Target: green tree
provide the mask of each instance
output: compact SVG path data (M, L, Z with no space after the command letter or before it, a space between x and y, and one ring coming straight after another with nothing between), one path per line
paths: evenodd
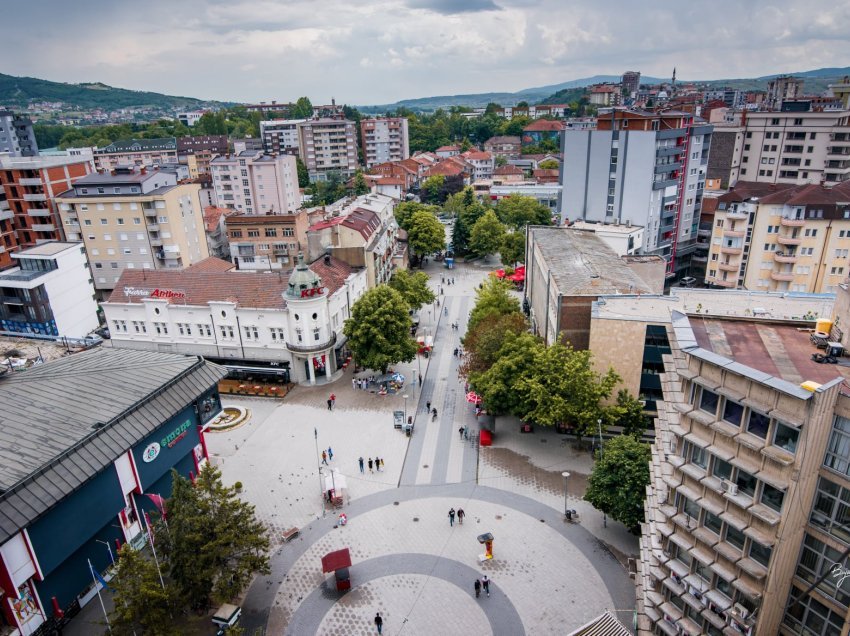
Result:
M621 389L618 391L616 403L610 406L606 410L606 420L609 424L622 427L623 434L631 435L639 439L643 434L647 425L647 417L644 412L644 407L643 403L630 394L627 389Z
M348 344L358 364L385 373L390 365L413 360L417 350L417 344L410 335L411 322L408 303L400 293L388 285L381 285L365 293L352 307L352 315L345 323L343 331L348 339Z
M495 158L495 167L502 167L508 164L508 161L505 155L497 155Z
M222 485L220 470L208 463L201 470L194 484L172 470L173 487L172 496L167 502L168 529L157 532L158 546L168 565L169 573L181 596L193 609L206 609L213 603L221 603L231 600L240 594L256 573L270 574L268 554L269 542L265 527L256 519L254 506L239 500L235 488Z
M299 97L290 110L289 116L293 119L309 119L313 117L314 110L311 101L306 97Z
M515 107L516 108L526 108L530 107L528 102L523 100L523 101L518 102Z
M446 180L445 175L436 175L426 178L420 187L421 193L420 197L424 203L434 204L440 203L440 195Z
M358 196L369 193L370 189L366 182L362 170L357 170L355 174L353 191L356 196Z
M499 354L508 333L519 334L528 331L528 325L525 316L519 312L504 314L495 313L484 317L477 322L474 330L468 330L462 340L465 353L462 364L462 374L468 377L472 374L485 372L497 362Z
M515 229L523 229L527 224L538 225L551 225L552 212L548 207L540 203L534 197L519 195L513 195L500 199L495 206L495 213L499 220L506 225Z
M476 292L476 302L470 314L467 326L467 332L475 331L479 322L490 315L504 315L520 312L520 303L516 296L512 294L510 286L505 282L494 277L490 277Z
M649 445L640 442L633 437L627 435L613 438L605 443L602 455L598 458L588 479L588 484L584 499L598 509L634 531L638 529L644 518L645 490L650 481L649 464L651 460L651 451Z
M505 233L501 246L499 249L501 258L503 263L512 265L525 262L525 251L526 237L524 231L513 231Z
M400 202L395 208L394 215L399 227L407 231L409 230L412 218L415 213L422 211L426 212L434 216L438 213L438 208L435 206L428 205L413 201Z
M482 217L475 222L470 233L469 246L470 251L485 258L489 254L497 253L501 246L505 231L504 227L492 210L488 210Z
M543 426L554 426L560 423L571 424L579 438L597 429L597 420L604 419L605 411L601 402L609 397L614 387L621 380L613 369L604 374L597 373L592 367L591 352L587 350L578 351L563 342L558 342L541 350L535 361L535 373L518 379L516 390L526 396L527 402L535 406L523 417Z
M502 107L499 103L491 102L486 105L485 111L485 115L497 114L501 111Z
M300 188L307 188L310 184L309 173L306 166L300 157L296 157L296 161L298 180L298 184Z
M520 392L515 389L519 378L535 373L535 362L544 346L536 336L527 332L518 333L507 332L494 364L483 373L473 372L468 377L471 388L481 396L484 404L489 413L498 414L513 414L521 417L533 409L534 404L528 402L529 396L528 392Z
M410 219L408 230L408 245L411 251L419 258L445 249L445 232L443 226L431 212L421 210L414 213Z
M346 196L345 186L338 172L332 172L327 175L327 180L323 181L318 180L310 185L307 189L307 193L311 195L311 205L316 206L327 205L339 200Z
M559 169L560 165L558 161L554 159L548 159L537 164L539 169Z
M408 270L397 270L391 278L388 284L402 295L411 310L418 310L424 304L428 304L433 303L436 298L435 294L428 286L429 276L422 271L413 273Z
M173 589L168 585L163 590L155 564L142 553L125 544L118 553L119 560L116 575L109 583L114 590L114 609L110 616L111 629L114 634L148 634L154 636L169 636L179 634L180 630L173 626L173 613L178 609Z

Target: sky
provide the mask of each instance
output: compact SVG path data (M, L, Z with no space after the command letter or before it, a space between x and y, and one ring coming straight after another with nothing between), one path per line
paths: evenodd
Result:
M675 65L679 79L740 78L850 64L850 0L717 0L702 3L620 0L145 0L31 0L2 11L0 72L68 82L100 81L113 86L226 101L293 101L302 95L317 103L382 104L408 98L486 92L510 92L595 75L637 70L648 76L669 77Z

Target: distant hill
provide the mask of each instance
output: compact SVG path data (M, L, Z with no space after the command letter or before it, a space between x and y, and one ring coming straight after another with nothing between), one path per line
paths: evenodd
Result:
M78 84L63 83L28 77L18 77L0 73L0 105L15 109L21 109L34 102L62 102L81 110L102 109L108 111L124 108L142 108L147 107L169 111L197 108L210 103L195 98L171 96L152 92L136 91L112 87L98 82Z

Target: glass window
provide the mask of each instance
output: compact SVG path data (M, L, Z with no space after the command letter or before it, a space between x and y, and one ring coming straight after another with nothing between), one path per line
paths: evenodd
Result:
M850 543L850 490L843 488L827 479L821 477L818 482L816 494L810 521L815 526L820 528L829 534L846 543Z
M710 584L713 578L713 574L712 570L698 561L697 560L695 568L695 573L705 581Z
M752 559L764 566L767 567L772 553L772 548L760 544L752 540L749 555Z
M742 493L754 497L757 481L755 477L747 472L739 469L737 474L736 481L739 493Z
M719 401L719 396L715 393L707 389L702 388L700 396L699 408L704 411L714 414L716 414Z
M780 490L773 487L765 483L762 488L761 503L778 512L781 512L784 497L784 493Z
M705 470L707 468L708 454L704 448L694 445L692 447L691 459L694 464L701 467Z
M850 420L836 416L833 425L833 429L826 452L826 457L824 461L825 466L842 474L846 475L850 475Z
M791 453L795 453L799 432L795 429L778 422L774 434L773 444Z
M732 474L732 465L725 461L715 457L713 463L712 475L722 479L730 479Z
M732 401L726 400L724 405L723 418L726 421L736 426L740 426L743 417L744 407Z
M720 517L706 510L704 522L704 526L712 531L719 536L721 532L722 522Z
M808 636L836 636L841 633L844 621L841 615L830 610L824 605L810 596L800 597L804 591L793 586L789 595L789 606L782 622L791 628L794 633L806 634Z
M698 521L701 509L696 503L687 498L683 498L683 512L693 519Z
M722 578L718 577L716 582L716 586L717 590L721 592L731 600L734 593L732 588L731 583Z
M812 584L826 573L835 569L846 571L848 563L847 559L842 559L841 552L829 546L807 533L802 547L796 574L807 583ZM850 605L850 577L844 577L827 575L817 586L818 590L846 608Z
M742 532L727 524L726 537L727 543L743 551L745 540L745 536Z
M753 411L750 412L747 430L748 432L761 438L766 439L769 426L770 418L766 415Z

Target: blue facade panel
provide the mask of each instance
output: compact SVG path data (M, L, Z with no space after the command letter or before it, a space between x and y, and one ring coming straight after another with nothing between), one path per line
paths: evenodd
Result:
M198 429L198 419L194 408L191 404L173 417L132 449L143 492L158 492L149 488L169 473L170 469L191 453L200 440ZM170 484L167 492L157 493L167 497L170 492ZM155 458L150 458L155 452Z

